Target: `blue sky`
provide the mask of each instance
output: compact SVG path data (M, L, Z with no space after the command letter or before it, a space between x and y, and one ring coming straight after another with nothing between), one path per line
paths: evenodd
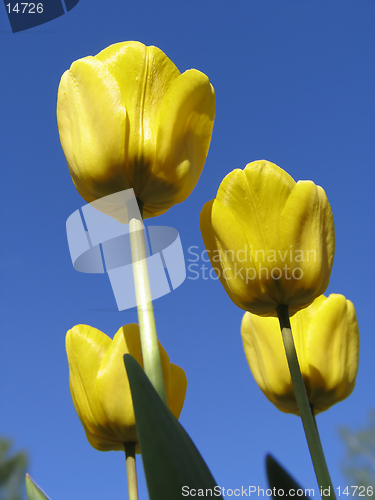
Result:
M336 253L328 293L342 293L355 303L361 334L360 364L356 388L350 397L316 418L335 487L349 484L339 469L345 451L338 435L339 426L357 428L366 424L369 410L375 408L373 399L375 338L371 318L374 307L374 129L374 33L375 5L372 0L311 2L269 0L191 1L170 0L129 2L84 0L64 16L38 27L13 35L4 9L0 15L1 71L1 250L0 433L14 439L15 449L27 448L31 460L29 472L53 500L127 498L124 456L119 452L100 453L89 446L71 401L64 343L66 330L79 323L89 324L113 336L121 325L137 321L135 309L118 312L107 275L83 275L72 268L65 231L66 218L85 203L72 184L59 140L55 116L57 89L62 74L77 58L96 54L110 44L131 39L161 48L182 72L192 67L205 72L216 89L216 118L210 150L200 181L187 201L148 223L174 227L179 231L188 266L190 262L189 246L201 253L204 249L197 221L203 204L214 197L222 178L234 168L242 168L253 160L266 159L279 165L296 179L310 179L325 189L333 210L336 232ZM253 485L267 488L263 458L272 452L304 487L318 490L299 418L281 413L266 399L252 378L244 355L239 331L243 312L232 303L218 281L196 277L188 271L186 280L176 291L154 302L158 336L173 362L183 367L188 377L188 391L180 420L207 462L218 484L227 488ZM147 498L144 478L140 471L140 498Z

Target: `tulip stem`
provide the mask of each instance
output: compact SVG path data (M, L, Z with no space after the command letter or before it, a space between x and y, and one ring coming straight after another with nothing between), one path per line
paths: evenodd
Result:
M136 442L125 442L124 444L126 460L127 477L128 491L128 500L138 500L138 493L137 478L136 463L135 452Z
M326 462L314 416L311 409L299 364L292 333L289 317L289 308L285 305L281 305L276 308L278 316L288 364L299 411L302 421L308 445L316 476L320 491L322 497L336 499L335 493Z
M156 330L152 299L147 264L147 255L145 245L143 219L132 218L129 223L129 231L132 259L132 263L139 325L144 369L146 374L161 398L166 404L166 396L158 340Z

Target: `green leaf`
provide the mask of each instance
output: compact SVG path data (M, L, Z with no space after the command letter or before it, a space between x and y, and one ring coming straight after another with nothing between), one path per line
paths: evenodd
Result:
M274 499L280 499L280 496L290 496L289 493L290 490L294 490L294 496L306 499L310 498L304 494L300 495L296 493L298 490L305 492L301 487L290 475L271 455L266 455L266 466L268 481L270 488L277 493L272 495ZM278 490L282 490L284 492L278 495L277 492Z
M26 485L27 499L30 500L50 500L50 499L43 491L33 480L28 473L27 475L26 473Z
M176 500L187 496L210 496L218 498L222 498L220 489L199 452L186 432L158 395L144 372L135 359L129 355L125 355L124 360L130 384L135 414L137 429L150 500Z

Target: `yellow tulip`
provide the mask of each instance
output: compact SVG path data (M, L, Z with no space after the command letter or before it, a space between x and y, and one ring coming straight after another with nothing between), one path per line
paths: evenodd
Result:
M354 387L358 367L359 345L359 333L355 309L351 301L345 299L344 295L332 294L328 297L320 296L308 307L296 313L291 319L291 327L298 358L309 401L313 408L315 414L323 411L350 395ZM278 318L265 318L246 312L242 321L241 331L246 358L255 380L268 399L281 411L299 415L284 348Z
M99 330L86 325L78 325L69 330L66 337L66 348L69 366L69 379L71 393L74 405L85 431L88 440L93 447L101 451L118 450L124 450L124 442L138 442L132 398L123 360L123 354L130 353L143 368L139 328L137 324L128 324L119 329L113 340ZM168 405L173 414L178 418L182 409L186 393L187 381L184 371L178 366L170 363L167 353L159 343L165 385Z
M291 314L308 305L327 289L334 256L334 226L332 212L324 190L310 181L295 182L284 170L267 161L257 161L247 165L244 170L236 169L226 176L219 187L216 198L204 205L200 218L202 236L213 267L226 291L235 304L243 309L262 316L276 315L276 306L283 304L288 306Z
M74 184L82 197L89 202L126 189L133 188L136 196L143 204L143 218L164 214L171 206L185 200L194 188L201 174L210 144L215 112L215 97L214 90L206 75L194 69L189 70L181 74L175 65L160 49L137 42L124 42L109 46L94 57L90 56L77 60L62 76L58 92L57 117L60 139Z

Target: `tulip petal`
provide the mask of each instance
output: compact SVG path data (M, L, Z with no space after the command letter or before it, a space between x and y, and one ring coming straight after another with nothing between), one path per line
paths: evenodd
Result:
M135 424L134 412L129 383L124 369L123 358L123 354L130 353L142 365L142 356L139 332L139 328L137 324L129 324L120 328L114 337L103 357L101 362L96 381L98 397L107 421L113 432L117 437L119 442L138 442Z
M108 429L106 416L102 409L99 399L96 384L96 380L100 365L105 354L111 343L111 339L99 330L86 325L77 325L68 331L66 338L66 349L68 357L69 369L69 378L72 397L77 413L86 430L94 436L104 436L110 440L113 440L113 435Z
M263 311L265 301L268 309L273 309L277 305L261 287L260 282L253 277L257 273L253 273L254 265L251 259L248 240L240 222L232 211L216 200L212 200L203 207L200 218L201 233L213 268L224 288L237 306L246 310L249 307L256 308L258 304Z
M112 432L102 433L103 427L101 429L97 429L93 432L88 428L84 420L80 417L79 406L78 402L75 397L74 393L71 387L71 394L73 402L80 420L85 432L87 439L92 447L99 451L124 451L124 446Z
M130 188L124 167L125 156L124 147L126 132L126 114L121 93L117 82L104 65L94 57L86 57L73 63L70 69L64 73L59 86L57 108L57 117L61 144L63 148L73 181L77 189L86 201L90 202L96 199L118 191Z
M212 211L215 200L211 200L205 204L201 212L199 222L203 240L207 252L214 270L227 293L231 296L234 302L240 307L242 307L240 300L236 297L241 293L233 289L233 295L230 285L233 281L229 279L229 275L231 272L232 264L225 261L227 254L213 227L213 222Z
M335 242L333 215L324 190L310 181L299 181L296 185L288 199L282 212L280 220L280 246L289 247L289 241L293 243L292 252L288 252L286 262L292 270L297 268L301 270L295 279L290 281L290 286L285 291L284 303L290 306L306 306L325 291L328 285L334 256ZM300 252L298 262L296 252Z
M175 364L170 364L171 372L171 381L170 386L168 406L174 416L178 419L182 410L186 394L187 384L187 380L186 375L183 369Z
M323 295L321 295L310 304L309 306L299 310L298 314L294 314L290 319L293 338L302 375L308 389L308 379L310 375L309 364L311 360L308 353L308 340L310 328L315 317L322 304L328 299Z
M125 157L129 179L137 197L141 199L143 187L148 181L149 171L154 160L155 154L158 117L163 98L172 82L181 74L172 61L159 49L153 46L148 47L138 42L125 42L112 45L101 52L96 56L107 68L118 84L127 113L127 118L129 126L129 133L126 137L125 150Z
M241 328L241 333L245 352L250 368L255 380L268 399L280 410L285 412L298 414L298 409L294 394L293 387L290 375L279 325L278 319L270 317L265 318L246 312L243 318Z
M236 169L225 177L221 184L217 194L216 200L227 208L238 220L246 234L251 235L249 243L255 261L260 260L264 263L263 253L256 254L256 250L264 250L265 254L279 248L278 234L279 230L279 217L290 194L296 182L283 170L275 164L263 160L248 164L244 170Z
M359 343L359 333L355 310L353 304L342 295L331 294L321 306L312 321L308 334L307 349L310 362L309 371L309 382L311 399L316 402L316 412L325 410L334 404L348 397L354 388L358 365Z
M204 165L210 143L215 113L215 95L214 90L206 75L196 70L189 70L173 80L163 100L159 115L159 123L157 135L155 163L150 170L148 180L140 194L140 198L147 201L146 210L152 215L157 215L163 213L173 204L180 203L187 198L197 183ZM160 190L164 192L160 198Z

